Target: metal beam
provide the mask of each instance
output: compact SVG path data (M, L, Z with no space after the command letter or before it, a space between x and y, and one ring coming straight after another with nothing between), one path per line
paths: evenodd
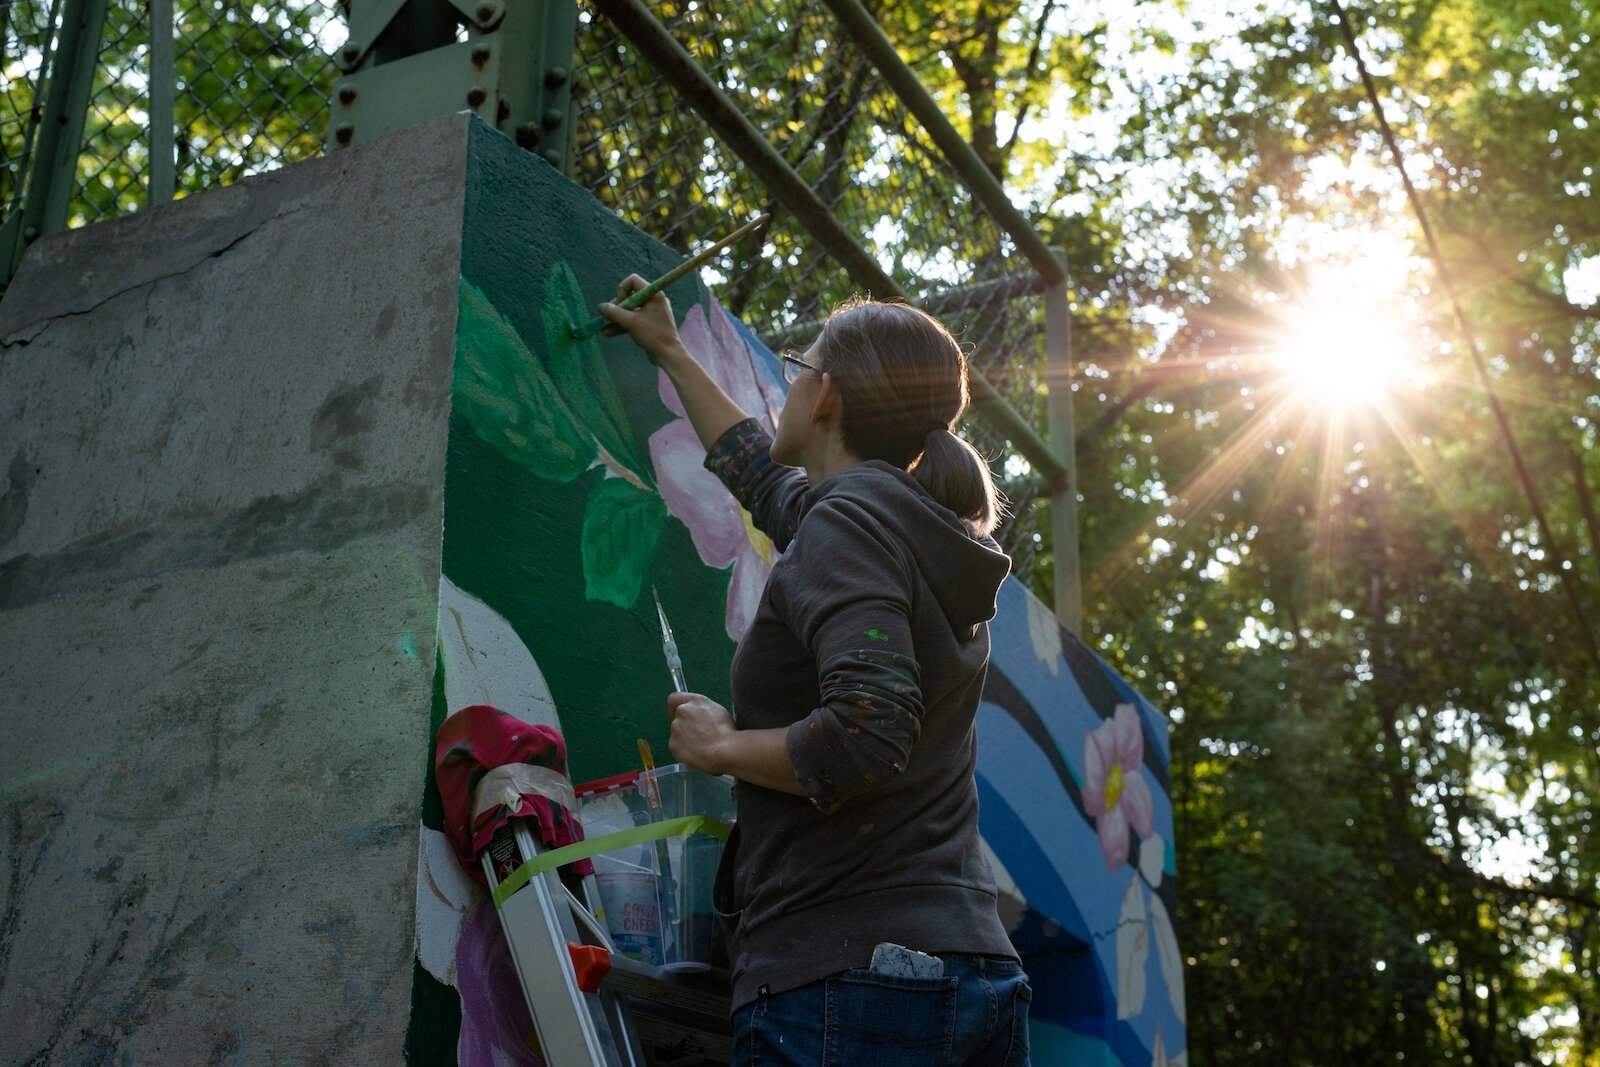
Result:
M76 185L77 160L80 154L87 109L108 5L107 0L69 0L62 26L57 63L53 71L34 164L37 169L29 189L29 206L24 209L24 238L31 222L41 234L65 230L70 202Z
M345 76L336 83L329 124L329 150L371 140L389 131L466 108L570 175L573 161L572 67L578 14L574 0L358 0L351 14L351 37L337 55ZM458 27L465 27L467 40L457 42Z
M0 227L0 287L11 281L28 246L42 234L64 229L73 191L89 96L107 9L107 0L68 0L60 28L48 84L38 87L45 100L33 150L26 158L27 173L18 175L18 188L26 181L26 191L19 208Z
M148 203L155 204L170 202L175 192L175 34L173 0L149 0L150 24L150 91L149 140L150 166L147 189Z
M594 0L594 6L619 26L663 79L673 86L683 103L698 112L765 185L775 201L785 207L868 294L880 299L909 299L901 288L832 213L828 206L779 154L748 118L719 88L641 0ZM1069 476L1043 439L1005 400L985 377L974 370L968 375L973 408L1009 440L1052 487L1061 484ZM1051 256L1052 269L1059 275L1061 267Z
M1064 483L1051 489L1052 539L1055 615L1074 634L1081 634L1082 616L1081 587L1073 404L1069 286L1065 278L1049 288L1045 295L1046 326L1045 331L1048 429L1050 441L1067 475ZM1065 249L1058 251L1063 276L1067 274Z
M980 158L965 137L959 133L880 28L876 20L858 0L825 0L827 5L925 129L975 197L1015 241L1040 274L1054 284L1066 280L1063 268L1029 221L1015 206L998 178Z
M640 0L595 0L595 7L620 26L660 75L672 84L684 102L701 115L778 199L790 210L856 282L875 296L905 298L901 289L834 216L830 208L790 166L759 131Z

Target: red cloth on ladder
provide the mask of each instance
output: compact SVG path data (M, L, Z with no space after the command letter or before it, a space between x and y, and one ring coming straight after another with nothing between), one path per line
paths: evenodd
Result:
M474 822L472 815L474 793L481 778L494 768L517 763L550 768L565 777L567 773L565 744L560 732L549 726L529 724L487 704L466 707L448 716L437 734L435 753L436 782L444 808L444 832L469 875L487 884L479 858L498 828L513 817L530 818L536 827L535 834L544 848L555 848L583 840L582 828L571 812L540 794L522 792L514 809L504 804L487 807ZM592 873L592 862L585 860L573 865L579 875Z

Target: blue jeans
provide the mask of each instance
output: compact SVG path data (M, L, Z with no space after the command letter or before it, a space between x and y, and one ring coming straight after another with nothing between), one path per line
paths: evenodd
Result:
M886 976L864 969L852 969L793 990L762 997L734 1012L732 1067L1018 1067L1029 1066L1028 1015L1032 992L1021 966L1014 960L962 954L947 954L945 977L916 979Z

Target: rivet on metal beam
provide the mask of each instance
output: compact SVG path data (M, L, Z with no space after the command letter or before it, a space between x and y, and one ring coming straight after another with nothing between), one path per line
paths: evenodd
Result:
M553 130L559 127L565 119L565 114L562 110L555 108L550 108L545 111L542 116L542 122L545 128Z
M481 43L474 46L471 51L471 62L476 66L481 68L488 62L492 51L489 45L485 43Z
M551 88L557 88L565 84L569 77L569 72L565 67L551 67L546 73L545 78L547 86Z
M352 140L354 133L353 125L344 122L335 128L335 140L341 145L348 145Z
M553 166L561 167L562 159L561 152L557 149L551 148L545 150L540 154L545 160Z
M475 87L468 92L466 99L471 108L475 109L481 106L487 98L486 90L481 87Z
M340 50L340 56L343 66L348 69L356 64L362 55L362 48L358 42L350 41Z
M497 105L496 122L503 122L510 116L512 108L509 100L502 96L499 100Z
M531 123L522 123L516 127L514 136L517 144L522 148L531 150L539 144L542 138L542 132L538 125Z
M483 0L475 9L476 20L483 28L487 28L504 14L504 6L494 0Z
M39 227L30 225L25 228L23 232L24 240L31 242L37 239L40 235Z
M356 100L358 94L356 89L352 86L348 85L342 85L338 91L338 98L341 104L348 107Z

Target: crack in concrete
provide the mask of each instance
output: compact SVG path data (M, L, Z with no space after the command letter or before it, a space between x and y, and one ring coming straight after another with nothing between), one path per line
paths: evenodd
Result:
M313 205L303 196L297 203L277 211L256 223L219 248L207 252L182 268L144 280L114 291L87 307L53 314L24 323L0 339L0 350L26 347L56 323L92 313L107 304L125 295L189 273L211 259L219 258L270 224L301 212ZM344 183L346 172L341 170L332 183L322 191L334 195ZM275 175L267 175L268 185Z

